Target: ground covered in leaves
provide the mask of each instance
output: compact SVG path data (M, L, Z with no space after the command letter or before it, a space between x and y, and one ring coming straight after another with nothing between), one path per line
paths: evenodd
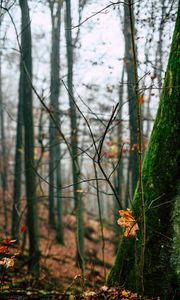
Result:
M16 299L20 300L31 299L61 299L74 300L83 299L87 300L106 299L112 300L121 299L139 300L138 294L121 288L107 288L105 279L113 263L115 256L115 234L110 224L104 223L104 237L105 245L104 250L101 235L101 230L99 222L96 218L85 213L85 260L86 264L84 281L82 280L81 271L76 264L75 223L76 223L74 213L65 215L64 245L60 245L57 241L56 231L51 228L48 224L48 217L46 205L41 205L39 209L41 265L40 279L37 284L27 271L28 267L28 243L26 227L22 221L21 243L25 243L25 248L20 250L20 254L14 257L14 264L9 260L10 267L6 268L0 264L0 299ZM0 213L1 220L0 227L0 235L1 239L0 244L1 250L6 249L7 245L2 244L5 239L9 244L11 234L4 234L5 230L2 226L3 222L3 214ZM17 252L10 243L7 255L11 258L13 253ZM0 253L0 259L2 262L2 256L6 254ZM144 297L144 299L151 300L154 298ZM7 213L11 216L11 210ZM10 232L10 222L8 230ZM104 262L103 259L103 251L104 253ZM3 212L1 207L0 212Z
M49 299L53 300L53 299L82 300L96 300L100 299L115 300L121 299L128 300L136 300L140 299L137 294L138 293L133 293L124 289L116 288L109 288L105 286L104 286L98 290L90 291L92 290L87 290L83 292L80 294L76 294L71 291L66 291L65 293L61 293L53 291L49 292L40 290L30 290L30 289L25 292L21 291L14 291L3 293L0 294L1 297L5 299L17 299L21 300L28 299ZM153 298L149 298L145 297L142 299L147 300L156 300Z
M1 294L0 299L3 297L11 297L10 294L12 294L12 299L20 299L24 297L36 297L33 299L45 297L49 299L68 299L72 295L80 295L85 298L82 291L93 291L98 288L105 285L105 277L108 273L114 260L115 255L114 248L114 232L108 223L104 224L104 234L105 246L103 250L104 254L104 263L103 260L101 230L98 219L85 213L84 219L86 220L85 227L85 279L83 285L81 278L81 271L76 263L76 253L75 232L76 222L74 214L67 214L64 219L64 245L60 245L57 240L56 231L51 228L48 224L48 217L47 206L43 204L39 206L40 250L41 252L41 269L40 280L38 285L31 276L27 273L28 265L28 238L25 238L27 234L22 217L20 228L22 228L21 240L21 244L25 244L24 250L20 249L20 254L14 258L14 265L10 260L8 263L13 265L7 268L0 266L0 290ZM13 244L6 245L5 241L10 241L11 221L8 224L8 232L10 233L5 234L3 209L0 206L0 232L2 252L0 259L6 256L10 258L17 250L13 249ZM11 220L11 205L9 202L8 209L8 220ZM7 245L9 253L5 254ZM4 248L5 253L2 253ZM50 291L48 294L46 291Z

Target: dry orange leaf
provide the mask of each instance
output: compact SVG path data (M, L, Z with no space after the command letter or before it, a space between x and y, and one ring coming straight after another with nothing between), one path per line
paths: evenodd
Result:
M70 295L69 298L69 300L75 300L76 299L74 295Z
M129 297L131 294L131 292L126 290L122 290L121 295L124 297Z
M139 104L144 104L144 95L142 94L143 95L139 95L138 100Z
M137 231L139 228L137 222L134 218L132 214L132 212L129 208L126 210L119 210L119 215L120 213L121 218L119 218L117 222L121 227L125 227L124 236L128 237L129 236L136 236Z
M76 189L76 193L83 193L83 190L81 189Z
M6 238L5 241L6 245L7 244L15 243L16 242L15 238L14 240L12 240L8 238Z
M24 223L20 229L20 233L22 233L23 234L27 229L26 223L25 225Z
M156 74L152 75L150 77L152 81L156 78Z
M0 247L0 253L4 253L5 252L9 249L7 248L9 247L4 246Z

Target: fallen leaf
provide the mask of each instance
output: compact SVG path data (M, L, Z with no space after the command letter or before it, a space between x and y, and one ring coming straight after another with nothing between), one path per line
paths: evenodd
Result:
M131 292L126 290L122 290L122 292L121 293L123 297L129 297L131 293Z
M74 295L70 295L69 298L69 300L75 300L76 299Z
M5 258L7 257L3 258L0 260L0 265L2 265L6 267L7 268L13 267L14 265L14 258Z
M0 253L3 253L7 251L8 247L4 246L2 247L0 247Z
M7 238L7 240L6 238L4 242L7 244L15 243L17 241L15 239L13 240Z

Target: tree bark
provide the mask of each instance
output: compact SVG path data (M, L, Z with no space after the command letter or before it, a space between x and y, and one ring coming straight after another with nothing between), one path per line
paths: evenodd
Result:
M23 141L23 121L22 100L23 102L22 95L22 70L21 70L19 86L19 99L17 117L16 141L15 157L14 178L13 202L12 225L12 238L18 240L19 236L19 231L20 211L20 207L21 187L22 167L22 161ZM20 68L22 68L22 63L20 63Z
M4 214L4 227L6 234L7 232L8 221L7 208L7 202L8 182L8 160L7 155L6 138L5 134L4 117L3 101L2 86L2 74L1 70L2 60L2 54L0 51L0 134L1 146L0 150L1 154L1 165L0 176L2 187L2 198ZM1 17L0 19L0 28L1 26ZM1 9L0 12L1 14Z
M27 217L29 237L29 271L33 273L37 278L39 275L39 264L40 256L38 242L37 214L36 191L36 174L34 170L35 166L34 159L34 135L33 118L32 95L31 81L32 79L32 56L31 51L32 47L31 36L30 20L28 4L27 0L19 0L20 5L22 17L21 46L21 50L22 72L21 74L22 78L22 86L23 108L24 130L24 145L25 167L26 190L27 204Z
M171 265L173 230L172 216L174 209L174 198L177 192L180 170L179 171L180 128L179 124L180 116L180 76L180 58L178 50L180 41L180 7L179 5L178 12L167 69L159 106L148 148L144 158L142 176L144 191L146 216L147 236L145 250L144 282L145 292L146 295L165 297L161 299L171 299L171 282L173 271ZM124 236L120 242L115 262L109 275L108 280L108 285L121 285L125 283L126 287L130 288L134 290L138 290L139 280L139 267L142 232L138 231L138 240L132 237L126 238ZM141 214L139 185L137 186L132 205L133 212L139 223Z
M124 27L125 49L125 56L124 58L127 75L127 88L129 107L129 115L130 137L130 158L129 156L130 164L130 184L131 188L130 188L128 193L129 193L131 197L133 197L136 187L138 179L138 152L137 148L138 142L138 126L137 117L136 100L135 93L134 70L134 64L132 46L131 31L130 20L129 9L127 3L125 3L124 6Z
M73 184L73 190L75 205L76 212L77 228L76 232L77 250L77 258L79 266L83 269L84 261L83 259L84 255L84 241L83 208L83 203L81 189L80 185L78 182L79 180L80 170L78 158L78 136L77 119L76 106L74 101L73 88L73 51L72 32L71 27L72 29L71 18L71 0L66 0L66 38L67 52L68 74L68 89L69 97L70 111L71 133L71 156L72 162Z
M58 218L57 223L57 238L59 242L63 244L64 240L63 235L63 212L62 199L61 184L62 180L61 175L61 155L60 142L58 130L56 127L57 123L60 128L60 113L59 106L60 84L60 75L59 77L60 69L60 38L61 16L61 1L53 2L49 0L50 11L51 9L52 31L52 38L51 61L51 83L50 108L53 116L56 121L56 126L54 122L50 116L50 122L49 135L50 139L49 160L49 176L50 180L49 193L49 221L52 226L55 226L55 197L57 194L57 214ZM55 194L54 186L56 186L57 193Z

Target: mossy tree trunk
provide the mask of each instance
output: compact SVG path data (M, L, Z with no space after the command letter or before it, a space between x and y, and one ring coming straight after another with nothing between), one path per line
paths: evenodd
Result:
M144 158L142 174L145 200L146 217L147 235L145 253L144 280L145 294L155 296L160 296L164 299L170 299L171 286L171 282L173 271L171 265L173 230L173 222L172 218L174 210L174 197L177 193L180 170L179 171L180 127L180 55L179 51L180 43L180 6L179 6L170 54L159 106L148 148ZM108 284L119 286L123 284L132 289L138 290L139 280L139 276L138 272L139 268L141 243L141 231L138 232L138 241L134 237L128 238L123 237L120 242L115 262L108 277ZM140 223L140 196L139 187L137 186L132 205L132 209L139 223Z

